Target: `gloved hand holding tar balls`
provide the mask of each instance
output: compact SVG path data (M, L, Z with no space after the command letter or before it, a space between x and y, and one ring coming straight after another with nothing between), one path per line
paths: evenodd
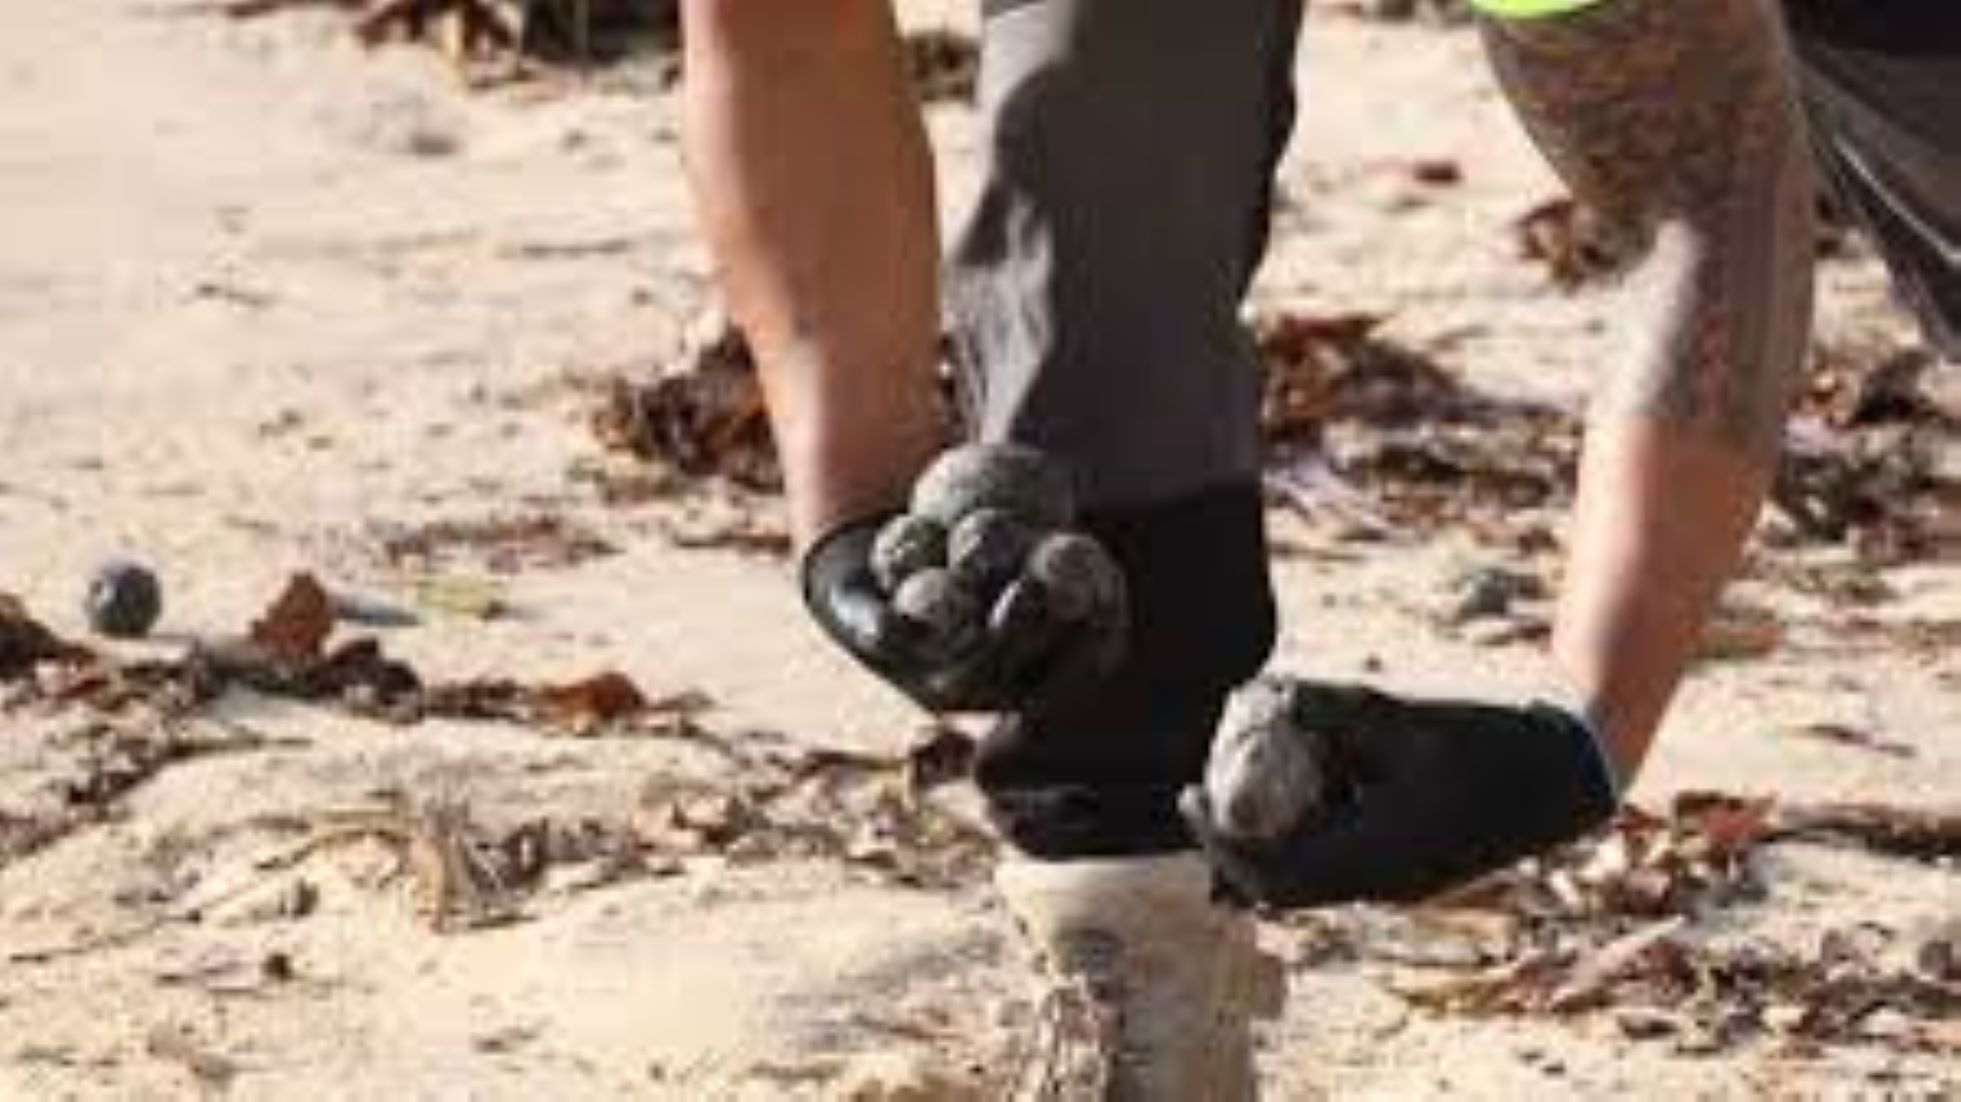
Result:
M1179 810L1224 880L1252 901L1281 908L1302 908L1363 900L1409 902L1441 893L1524 857L1575 838L1609 819L1619 803L1619 782L1601 741L1586 720L1562 707L1537 702L1523 706L1401 699L1359 686L1273 680L1255 686L1251 702L1236 702L1215 744L1204 787L1185 791Z
M1014 445L970 445L944 453L916 482L907 511L844 524L815 543L804 560L805 599L816 619L849 653L926 707L938 711L1010 711L1026 707L1074 677L1091 676L1120 660L1128 620L1123 574L1103 546L1078 530L1074 489L1066 472L1035 449Z

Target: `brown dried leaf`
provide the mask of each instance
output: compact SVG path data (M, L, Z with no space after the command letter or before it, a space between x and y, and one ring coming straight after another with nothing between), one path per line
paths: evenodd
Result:
M0 683L33 675L39 665L52 662L80 662L92 656L86 648L64 640L30 616L24 604L16 597L0 591Z
M1782 646L1785 634L1783 624L1777 615L1769 610L1740 604L1729 603L1720 607L1704 626L1699 655L1704 661L1738 661L1762 658L1774 653Z
M1807 805L1785 805L1778 807L1769 824L1774 836L1855 844L1883 855L1930 861L1953 861L1961 858L1961 814L1931 809L1910 809L1870 803L1840 803Z
M250 640L277 661L294 664L308 663L321 658L323 645L336 624L332 597L312 574L302 573L291 577L283 591L251 627L249 633Z
M1462 183L1464 178L1463 168L1460 162L1447 158L1431 158L1414 161L1408 166L1410 175L1415 182L1430 187L1450 187Z
M336 703L354 713L399 721L418 719L422 682L415 669L387 657L376 639L360 638L349 641L324 654L302 657L284 656L255 640L201 646L187 661L187 669L206 673L213 697L229 685L241 685L265 694L304 701Z
M639 717L649 708L649 701L634 682L624 674L608 671L579 681L542 687L535 693L535 705L541 717L551 724L580 733L590 733L607 725Z
M1578 959L1556 987L1545 995L1542 1005L1546 1011L1563 1014L1596 1007L1607 999L1610 987L1636 966L1640 960L1663 942L1677 936L1687 923L1683 917L1676 916L1652 924L1604 944Z
M1522 257L1543 264L1556 285L1571 290L1607 279L1623 271L1638 253L1634 243L1602 214L1570 198L1564 197L1543 202L1519 217L1513 224Z
M1767 944L1707 942L1693 935L1702 914L1753 885L1748 857L1760 847L1784 836L1867 844L1888 854L1938 861L1953 860L1961 826L1952 815L1862 805L1782 806L1764 798L1691 791L1678 797L1664 818L1629 808L1608 831L1452 897L1451 907L1489 909L1516 917L1522 934L1499 966L1441 983L1404 981L1396 988L1416 1005L1438 1013L1489 1015L1610 1011L1630 1038L1669 1038L1680 1048L1714 1052L1752 1036L1774 1034L1793 1044L1875 1044L1902 1051L1942 1051L1942 1024L1961 1013L1961 993L1945 973L1951 948L1923 950L1907 970L1881 964L1888 937L1871 926L1829 931L1810 952L1793 952ZM1371 949L1362 938L1356 951L1366 957Z
M781 478L753 356L741 331L717 313L697 321L681 362L644 386L616 380L606 405L594 416L593 430L603 445L664 464L690 477L720 476L748 489L772 491L780 488Z
M1520 514L1566 498L1578 439L1577 419L1559 411L1527 403L1506 402L1470 389L1425 356L1377 336L1382 318L1365 314L1326 316L1281 313L1260 318L1253 327L1267 367L1261 426L1273 446L1269 482L1288 503L1311 515L1327 513L1346 521L1360 519L1374 532L1430 531L1452 521L1501 533L1518 533L1533 522Z
M909 71L917 99L927 103L950 101L971 103L975 98L980 66L979 45L971 35L943 28L933 28L911 32L906 37L906 51Z
M1802 539L1849 543L1872 563L1892 563L1919 556L1933 556L1961 545L1961 462L1961 368L1916 345L1862 343L1821 346L1813 362L1772 500Z
M1771 836L1771 818L1777 803L1768 797L1703 806L1698 813L1690 813L1678 802L1677 818L1692 821L1694 834L1703 842L1700 851L1715 860L1724 861L1736 859L1754 850Z

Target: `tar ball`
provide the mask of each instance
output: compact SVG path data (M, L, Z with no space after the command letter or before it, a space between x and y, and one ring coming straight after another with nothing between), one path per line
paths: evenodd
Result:
M113 638L131 639L145 636L159 619L162 609L161 585L156 575L145 566L126 560L117 560L102 565L92 576L84 598L84 614L91 628L99 634Z
M993 596L1022 575L1039 538L1039 533L1008 510L986 507L971 512L952 529L946 548L947 565L954 574L980 594Z
M946 567L948 536L945 526L930 518L904 513L886 524L876 536L871 551L871 566L875 578L886 594L894 594L907 579L926 570Z
M1052 640L1057 624L1048 595L1043 586L1026 577L1010 585L995 603L988 616L988 632L997 644L1011 651L1033 652L1042 649Z
M1112 557L1097 541L1085 535L1065 533L1048 536L1034 548L1027 565L1028 575L1040 583L1048 595L1056 618L1070 622L1085 621L1120 607L1124 596L1124 582L1122 572Z
M901 617L925 630L931 648L942 654L957 652L978 636L983 605L969 588L948 570L933 568L912 575L899 586L893 598L892 608Z
M977 510L988 508L1005 510L1036 529L1064 529L1073 523L1076 509L1074 489L1070 477L1061 466L1034 448L1011 445L970 445L952 449L935 461L914 485L912 512L933 518L950 527Z
M1216 826L1225 836L1248 840L1275 840L1324 807L1330 797L1330 775L1312 741L1294 718L1294 685L1277 678L1264 678L1234 693L1210 753L1204 781Z

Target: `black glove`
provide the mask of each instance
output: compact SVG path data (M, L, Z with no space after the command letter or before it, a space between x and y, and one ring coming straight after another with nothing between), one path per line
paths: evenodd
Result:
M1100 543L1070 529L1075 511L1065 484L1045 458L1030 449L999 445L959 448L938 460L915 488L913 514L891 512L842 524L814 543L802 563L806 606L829 635L868 668L932 711L1016 712L1110 669L1121 659L1127 631L1127 603L1122 574Z
M1294 729L1331 781L1324 802L1275 838L1253 839L1225 835L1203 789L1187 789L1180 810L1224 880L1255 902L1282 908L1301 908L1361 900L1408 902L1432 896L1527 856L1578 837L1609 819L1619 804L1618 784L1599 739L1585 721L1563 708L1541 703L1519 708L1468 703L1403 701L1361 687L1304 683L1295 687Z

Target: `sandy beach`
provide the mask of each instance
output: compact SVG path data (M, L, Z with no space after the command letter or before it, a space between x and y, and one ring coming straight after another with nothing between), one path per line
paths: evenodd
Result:
M0 683L0 824L57 823L34 844L0 845L0 1099L996 1098L1029 1002L1028 965L989 887L971 791L906 782L905 752L931 724L830 651L803 615L782 556L727 546L730 518L774 532L777 503L650 473L600 446L590 426L613 378L644 379L675 359L714 295L677 162L675 103L651 59L470 91L431 49L359 47L340 13L318 7L235 21L187 0L73 0L0 9L0 587L55 632L125 662L174 660L190 641L241 633L296 573L402 617L396 626L341 623L433 681L562 684L617 670L653 702L647 722L616 727L439 716L411 724L242 688L172 725L183 752L151 757L106 739L122 720ZM1611 352L1611 296L1564 292L1519 255L1514 221L1558 189L1509 118L1470 30L1368 21L1331 4L1313 17L1300 63L1305 105L1256 310L1381 315L1379 332L1489 392L1572 411ZM1615 1001L1559 1013L1458 1014L1400 994L1412 962L1386 945L1492 936L1370 911L1269 925L1265 937L1294 964L1288 1013L1261 1048L1271 1098L1951 1098L1961 1091L1955 1023L1904 1010L1816 1043L1764 1005L1737 1034L1694 1040L1677 1025L1647 1031ZM1849 549L1768 539L1733 597L1776 625L1778 641L1703 664L1686 687L1635 801L1656 810L1689 789L1952 814L1961 810L1961 562L1925 554L1863 568ZM1424 538L1359 540L1326 520L1276 511L1283 669L1409 688L1525 692L1540 646L1531 633L1481 636L1452 620L1453 582L1470 570L1549 567L1449 524ZM1748 891L1692 908L1684 935L1703 945L1769 945L1810 960L1826 936L1852 937L1875 966L1913 972L1956 941L1961 892L1951 851L1915 856L1798 832L1749 842ZM414 821L434 807L531 879L479 908L428 898ZM1824 265L1820 341L1836 347L1912 347L1876 262L1857 251ZM165 583L164 619L145 642L92 639L77 602L95 564L118 554L142 559ZM952 101L930 108L949 218L973 191L973 112ZM909 24L972 30L970 5L910 4ZM117 753L141 762L142 777L106 795L85 788ZM1873 583L1850 596L1793 582L1855 575ZM1429 959L1430 978L1478 968Z

